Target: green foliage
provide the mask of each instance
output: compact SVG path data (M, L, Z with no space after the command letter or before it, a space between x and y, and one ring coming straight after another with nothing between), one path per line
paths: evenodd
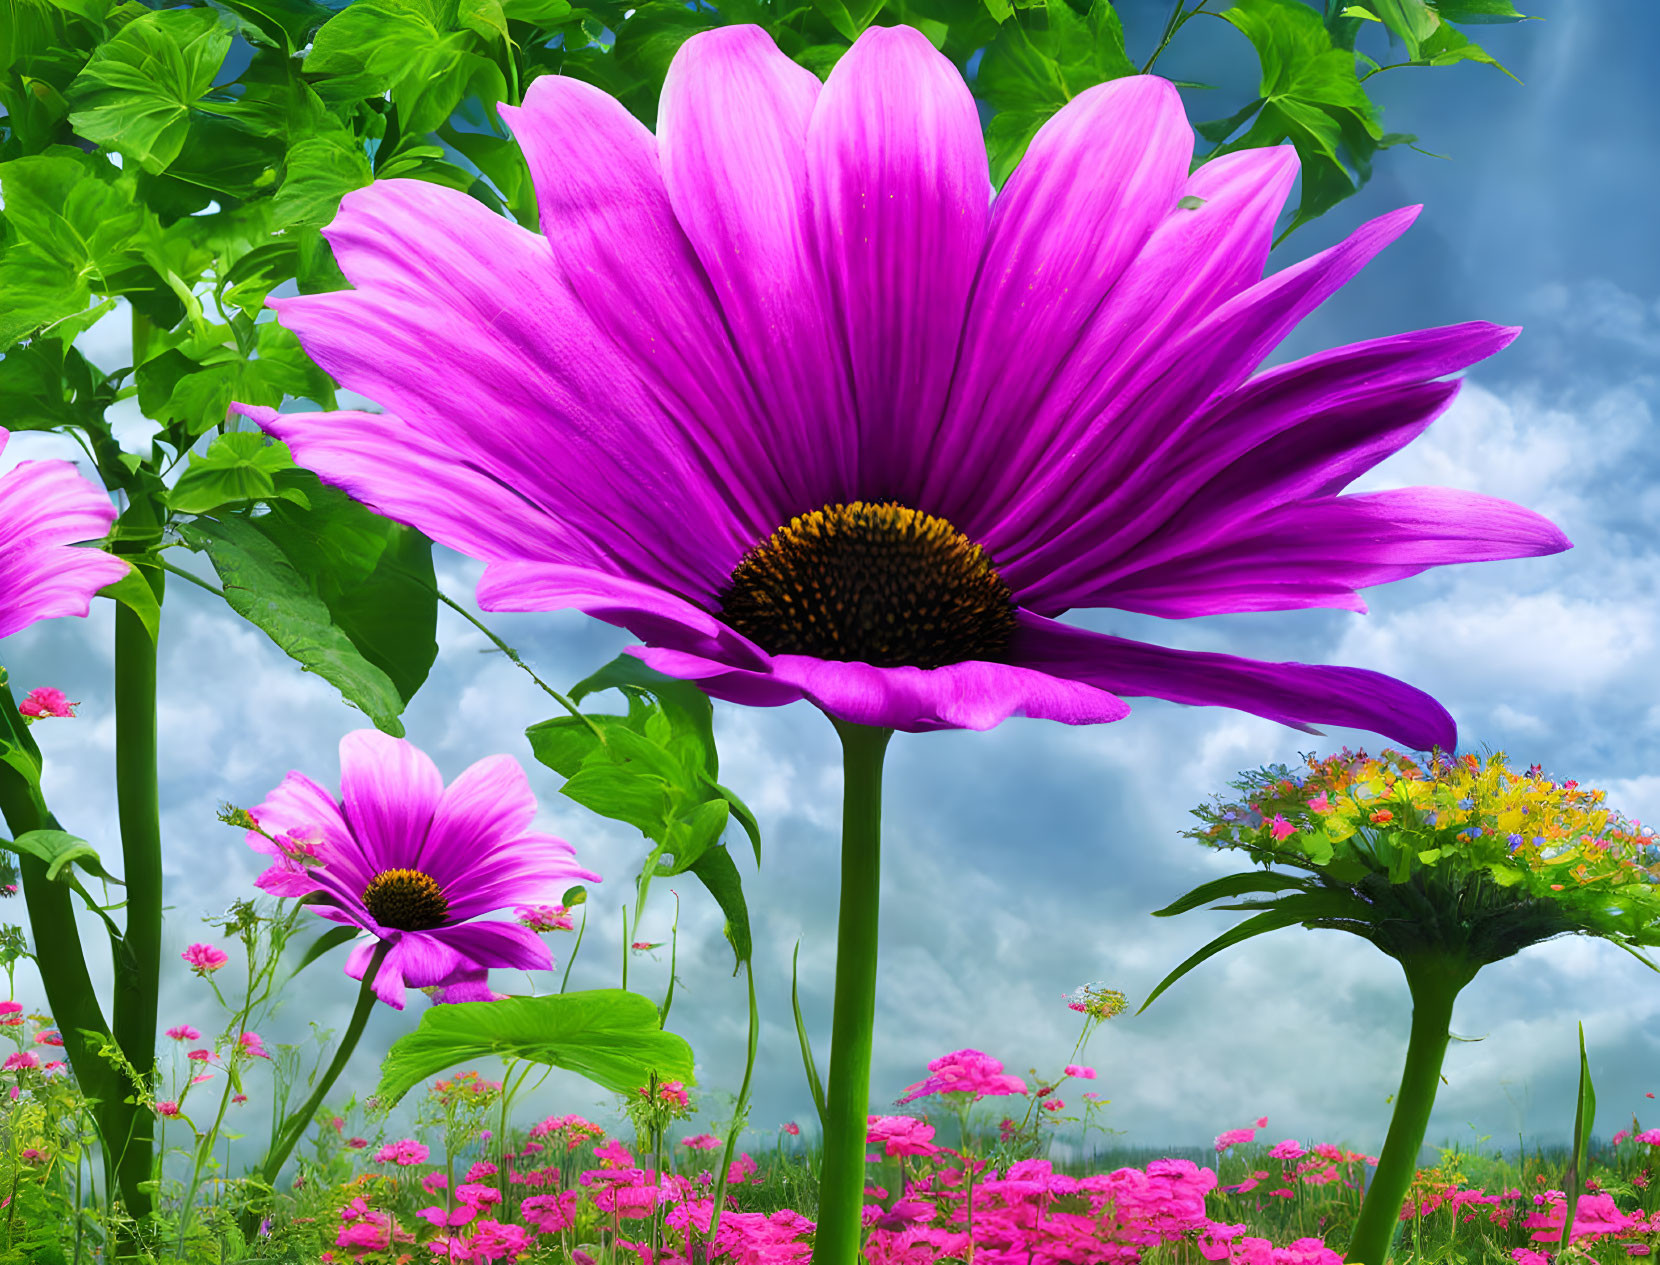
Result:
M752 954L750 923L737 868L721 839L733 819L744 829L759 864L761 844L758 822L742 800L718 782L718 757L712 733L712 705L696 685L660 675L632 656L620 656L573 688L571 697L578 702L591 694L615 688L627 700L627 715L586 714L554 717L526 731L537 759L567 779L561 791L598 814L636 827L654 846L642 868L635 922L652 879L690 872L713 894L725 917L725 931L740 967Z
M119 884L120 880L106 871L95 848L83 839L59 830L36 830L27 832L10 841L0 840L0 846L19 855L33 856L47 865L46 876L51 881L68 880L73 877L73 865L102 880Z
M682 1038L659 1028L657 1004L642 996L613 988L540 997L513 997L500 1001L434 1006L424 1012L417 1030L396 1040L383 1061L376 1097L388 1107L427 1077L462 1062L490 1057L517 1059L576 1071L612 1091L631 1095L653 1078L694 1084L692 1050Z
M266 448L259 437L231 435L225 448L185 474L179 485L203 501L226 498L231 490L272 482L271 505L265 514L228 513L196 520L181 529L188 544L207 553L222 581L227 602L306 668L334 683L348 702L364 711L376 726L398 737L404 732L397 717L423 681L437 655L435 589L430 542L414 530L382 519L307 473L292 469L280 444Z

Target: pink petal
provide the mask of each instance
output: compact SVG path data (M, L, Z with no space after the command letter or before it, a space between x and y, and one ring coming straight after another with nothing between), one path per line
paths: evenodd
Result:
M926 501L960 514L974 498L953 496L960 479L973 491L993 460L1030 426L1057 377L1073 360L1080 337L1161 222L1172 214L1187 182L1193 135L1174 85L1152 76L1130 76L1086 89L1044 125L997 198L964 337L961 367L954 382L941 446L954 453L966 443L961 459L933 462ZM925 425L932 414L908 419Z
M805 697L837 720L914 732L953 728L987 730L1013 716L1049 719L1069 724L1103 723L1124 718L1130 708L1100 688L1022 666L972 660L935 669L893 668L791 655L773 656L770 673L746 672L686 654L638 646L629 651L664 674L694 680L711 696L751 705L771 706Z
M1363 669L1294 663L1266 663L1223 654L1179 650L1108 636L1021 611L1012 653L1024 665L1129 697L1150 696L1188 705L1221 706L1244 711L1310 732L1317 723L1367 729L1421 750L1437 746L1450 750L1456 745L1456 727L1450 715L1430 696L1398 680Z
M70 547L74 543L104 537L117 514L107 495L82 476L70 462L56 460L23 461L0 477L0 637L8 636L40 620L64 616L86 616L94 593L128 574L129 563L95 549ZM4 448L8 433L0 428L0 451Z
M974 101L958 70L913 27L868 28L833 69L810 122L807 147L808 181L813 193L816 235L848 354L857 420L857 491L863 500L892 496L915 505L933 432L925 422L939 415L949 388L969 292L984 242L991 190L985 149Z
M339 741L342 810L366 864L375 872L392 868L413 867L423 851L428 830L444 790L441 774L431 759L407 740L394 738L369 728L350 732Z
M712 285L736 351L757 395L756 435L775 463L782 498L760 536L797 511L854 496L850 390L822 271L814 255L809 212L806 137L821 87L817 77L785 56L762 29L753 26L731 26L693 35L677 52L664 83L656 137L670 203ZM559 179L569 161L561 145Z

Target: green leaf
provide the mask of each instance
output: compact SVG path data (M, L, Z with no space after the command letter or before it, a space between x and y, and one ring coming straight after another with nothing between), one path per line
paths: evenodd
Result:
M1537 20L1520 13L1516 10L1510 0L1430 0L1444 20L1464 24L1479 24L1512 23L1527 20Z
M1212 880L1202 884L1166 907L1155 911L1152 916L1163 917L1178 915L1214 901L1252 892L1276 892L1288 889L1307 889L1312 880L1306 877L1285 875L1270 871L1249 871Z
M885 6L887 0L838 0L813 0L813 7L826 18L839 34L850 43L856 40L875 19Z
M177 158L184 144L192 108L209 91L231 45L232 32L211 9L184 8L148 12L128 22L114 37L101 45L69 89L70 119L78 134L138 162L147 172L161 173Z
M1440 24L1439 17L1424 0L1369 0L1372 10L1392 34L1403 40L1410 60L1420 60L1422 42L1430 36Z
M1298 914L1269 910L1246 920L1213 940L1190 956L1158 984L1136 1013L1141 1014L1169 987L1196 967L1225 949L1255 936L1301 922L1303 918Z
M294 968L289 978L296 976L316 961L335 949L351 942L360 933L356 926L336 926L322 932L309 946L299 962Z
M694 1084L692 1051L683 1038L659 1028L657 1007L649 998L620 990L596 990L539 997L513 997L500 1001L431 1006L422 1014L418 1029L396 1040L383 1061L376 1098L389 1107L421 1081L458 1063L492 1057L522 1060L572 1070L614 1092L632 1094L652 1077Z
M36 830L25 833L9 843L0 844L20 855L32 856L47 864L47 877L53 881L70 879L73 872L66 867L78 866L90 874L105 881L120 885L122 881L106 871L95 848L83 839L59 830Z
M1246 148L1276 145L1289 138L1296 147L1302 167L1303 194L1288 233L1355 192L1370 174L1370 160L1384 136L1374 108L1358 78L1352 51L1334 44L1332 34L1313 10L1298 0L1240 0L1220 15L1248 37L1261 64L1258 111L1247 134L1218 147L1209 157ZM1213 139L1232 134L1253 106L1230 120L1200 126L1201 134Z
M1095 0L1082 15L1064 0L1040 0L1038 4L1017 6L986 49L974 80L974 91L998 111L987 133L993 180L1000 185L1021 158L1037 129L1063 105L1089 86L1138 72L1126 54L1121 21L1109 0Z
M1478 45L1468 40L1464 35L1448 24L1444 23L1421 45L1419 58L1433 66L1444 66L1467 60L1493 66L1513 79L1517 77Z
M806 1077L808 1084L822 1127L827 1127L827 1110L825 1094L810 1043L799 1001L797 962L799 947L799 940L792 951L792 1009Z
M304 471L286 471L278 476L279 486L303 493L303 504L293 498L271 504L270 512L251 520L311 582L337 624L364 658L390 678L406 704L425 680L436 657L437 596L430 541L415 529L385 519Z
M1577 1204L1582 1187L1581 1182L1583 1172L1587 1170L1590 1153L1590 1143L1595 1113L1595 1095L1586 1050L1582 1022L1578 1025L1580 1066L1572 1149L1567 1176L1564 1184L1566 1208L1560 1243L1572 1243L1571 1235Z
M716 900L725 916L723 932L735 954L734 975L751 956L753 949L751 925L738 871L727 848L723 845L706 848L689 868Z
M280 229L300 225L321 226L333 219L344 194L371 183L373 174L368 157L357 137L350 132L337 130L298 137L288 150L285 165L286 174L274 200L274 227Z
M274 475L296 468L286 445L257 432L236 432L218 436L205 454L191 454L189 467L167 495L170 507L179 513L202 514L226 505L274 498L279 495ZM304 503L304 493L287 489L285 495L299 495Z
M133 566L123 578L99 590L98 596L109 598L125 606L138 616L154 644L159 637L160 608L154 592L138 566Z
M222 521L199 519L180 530L193 549L206 550L220 578L228 605L263 631L306 670L317 673L339 689L345 701L363 711L378 728L400 738L404 730L398 719L405 702L391 678L362 654L340 626L310 580L278 546L248 519L229 517Z

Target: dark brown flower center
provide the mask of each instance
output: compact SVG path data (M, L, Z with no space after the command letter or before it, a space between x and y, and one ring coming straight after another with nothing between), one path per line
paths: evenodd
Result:
M399 868L382 871L375 875L363 893L363 902L369 913L381 926L406 931L430 930L444 924L448 915L448 901L437 881L420 870Z
M947 520L892 502L835 504L794 518L744 555L719 599L724 620L771 654L803 654L827 660L864 662L884 667L934 668L967 660L1004 658L1015 626L1015 607L1011 592L984 551Z

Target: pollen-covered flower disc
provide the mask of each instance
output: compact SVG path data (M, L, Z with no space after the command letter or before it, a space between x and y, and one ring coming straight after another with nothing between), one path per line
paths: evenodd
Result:
M372 987L382 1001L402 1009L407 986L434 990L435 1001L490 1000L486 973L493 968L549 969L554 963L539 934L516 922L481 919L494 911L551 899L574 883L600 880L576 863L570 843L530 830L537 806L524 772L511 756L493 756L475 763L446 787L433 761L410 743L369 729L346 734L340 743L341 789L338 799L300 772L291 772L252 812L258 829L247 832L248 845L274 860L256 884L276 896L310 898L309 909L327 919L371 933L355 946L344 967L348 975L362 980L380 942L388 946Z
M74 546L106 536L117 513L108 496L64 460L25 460L0 477L0 637L9 636L43 619L72 615L85 616L97 591L127 575L129 563L99 550ZM10 432L0 427L0 453L5 449Z
M840 720L910 730L990 727L1015 714L1083 724L1121 719L1129 695L1238 708L1291 724L1356 725L1417 746L1454 742L1451 717L1420 690L1364 669L1262 662L1122 640L1059 621L1068 609L1105 607L1169 617L1326 606L1364 610L1357 590L1440 565L1556 552L1569 542L1538 514L1486 496L1429 487L1344 496L1348 483L1422 432L1458 391L1445 378L1507 345L1517 331L1479 322L1388 337L1256 372L1285 334L1409 225L1414 207L1371 221L1338 246L1263 279L1275 220L1298 172L1291 147L1237 151L1189 172L1193 138L1174 86L1153 76L1127 77L1083 91L1046 125L994 201L975 103L957 70L910 27L867 30L822 84L751 26L696 34L674 57L654 136L604 91L565 76L535 80L521 108L503 108L536 183L542 233L529 232L455 190L402 179L350 193L327 234L353 290L278 300L278 316L327 372L386 411L285 414L239 405L329 483L487 565L477 596L487 610L579 609L633 631L649 665L735 702L773 706L805 697Z

